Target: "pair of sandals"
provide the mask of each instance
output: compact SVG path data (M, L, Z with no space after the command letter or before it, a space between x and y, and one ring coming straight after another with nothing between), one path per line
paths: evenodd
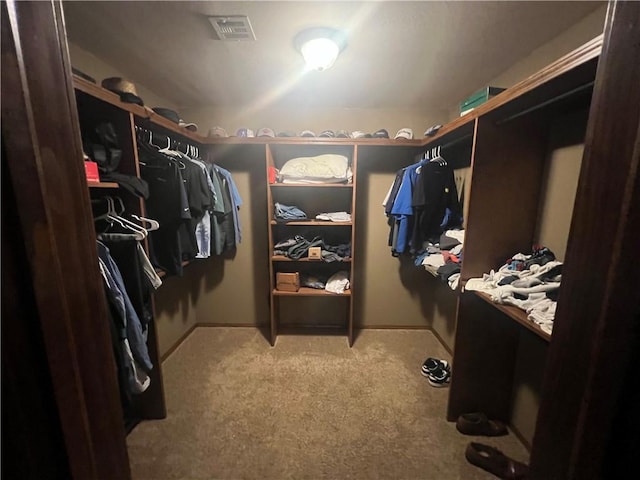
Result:
M470 463L483 469L493 474L499 478L509 480L518 480L526 478L528 471L528 466L521 462L511 459L495 447L475 442L470 442L467 447L465 453L465 457ZM484 413L470 413L460 415L456 423L456 427L458 431L466 435L485 436L502 436L508 433L506 425L501 421L489 419Z

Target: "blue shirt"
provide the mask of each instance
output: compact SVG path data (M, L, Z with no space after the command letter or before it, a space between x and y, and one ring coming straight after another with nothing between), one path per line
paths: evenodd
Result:
M241 241L241 229L238 211L240 206L243 204L238 190L233 180L230 172L217 165L215 167L222 176L227 180L231 196L232 206L232 211L234 224L235 236L235 242L237 246Z

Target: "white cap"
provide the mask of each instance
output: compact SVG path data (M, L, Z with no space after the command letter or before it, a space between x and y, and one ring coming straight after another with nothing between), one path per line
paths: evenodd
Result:
M260 129L259 128L257 135L257 137L275 137L275 133L272 129L264 127Z
M412 129L408 128L401 128L397 133L394 138L395 139L403 138L409 140L413 139L413 134Z
M228 137L228 135L225 129L221 127L217 126L212 128L211 128L208 133L209 138L210 137Z

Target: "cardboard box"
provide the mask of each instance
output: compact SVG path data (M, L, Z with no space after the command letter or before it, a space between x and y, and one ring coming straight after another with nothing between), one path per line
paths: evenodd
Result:
M460 117L467 113L471 111L475 108L481 105L487 101L505 90L505 88L495 87L490 86L476 92L460 103Z
M300 276L298 272L290 273L276 272L276 289L282 291L296 292L299 291L300 285Z
M322 247L310 247L308 250L308 258L311 259L322 259L321 248Z

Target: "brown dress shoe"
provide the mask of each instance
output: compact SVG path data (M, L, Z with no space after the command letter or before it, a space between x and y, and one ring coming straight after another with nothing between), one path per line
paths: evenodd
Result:
M466 459L472 464L485 470L501 479L508 480L521 480L525 479L528 472L528 465L514 460L506 456L499 450L493 447L473 442L467 446L465 453Z
M470 413L460 415L456 423L456 427L458 431L464 434L469 435L498 436L506 435L508 432L504 423L496 420L489 420L485 414L481 413Z

